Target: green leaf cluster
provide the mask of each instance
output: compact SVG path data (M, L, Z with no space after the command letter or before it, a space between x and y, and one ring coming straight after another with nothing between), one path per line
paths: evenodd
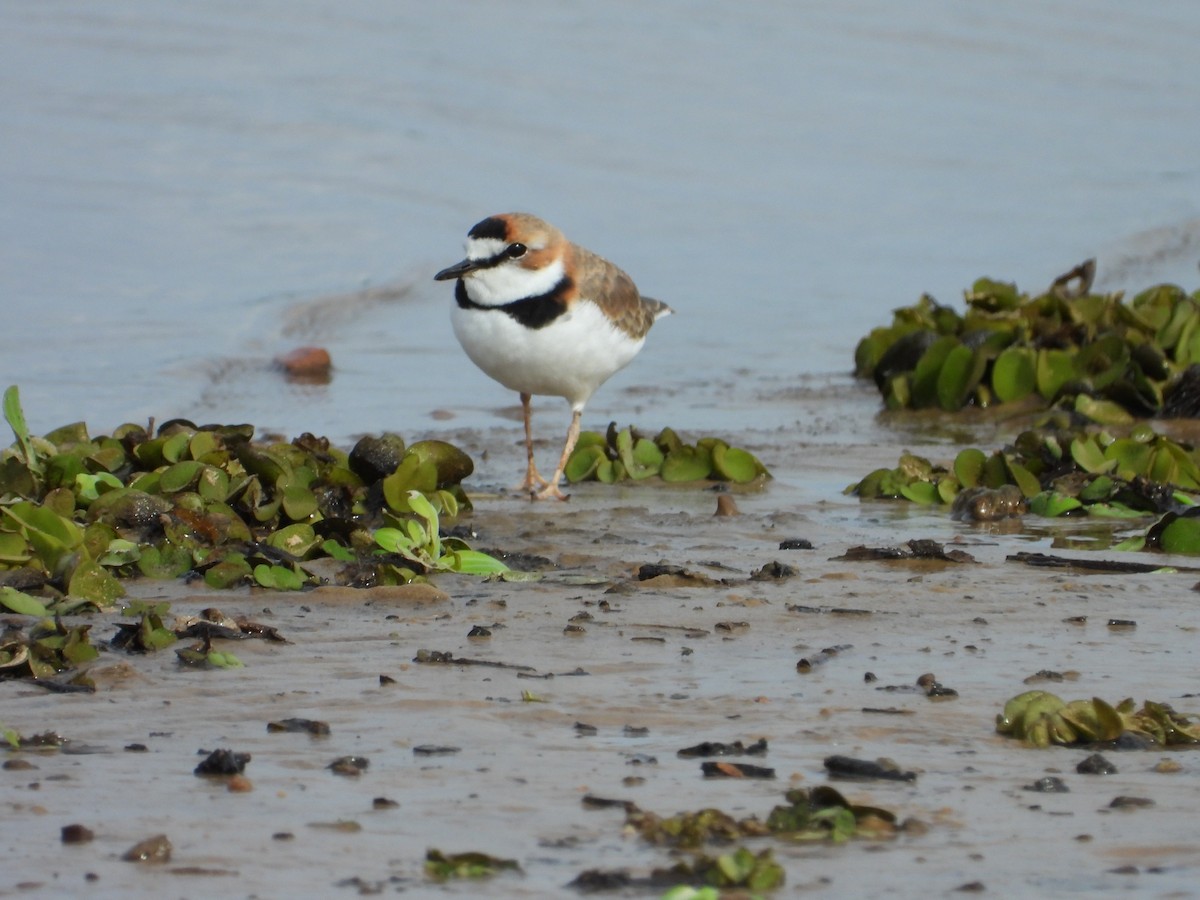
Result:
M93 660L98 657L98 649L90 643L90 624L65 625L61 620L46 618L35 623L29 630L9 629L0 640L0 679L29 677L45 679Z
M1066 702L1053 693L1033 689L1011 698L996 719L996 731L1039 747L1113 741L1130 732L1150 745L1162 747L1200 746L1200 725L1179 714L1167 703L1146 700L1139 710L1131 697L1113 705L1097 697Z
M1027 500L1029 512L1042 516L1085 515L1110 519L1133 519L1154 516L1158 519L1146 532L1124 541L1117 549L1152 549L1200 556L1200 452L1193 446L1170 438L1142 422L1118 437L1108 431L1066 427L1061 420L1021 433L1011 445L987 453L975 447L959 451L950 467L906 451L893 469L876 469L845 490L864 499L905 499L925 505L955 504L973 490L997 491L1010 490Z
M520 866L515 860L501 858L477 851L448 854L433 848L427 850L424 868L426 876L433 880L441 882L453 879L477 879L491 877L504 870L520 871Z
M1033 399L1042 404L1063 403L1105 425L1122 424L1134 416L1150 416L1170 410L1170 394L1190 367L1200 363L1200 290L1189 295L1176 285L1151 286L1126 303L1122 293L1092 294L1089 287L1094 266L1090 261L1057 281L1047 292L1034 296L1019 292L1015 285L982 278L965 293L966 310L962 314L925 295L915 304L894 311L891 325L875 328L856 345L855 375L874 379L889 409L936 408L951 411L970 405L984 407ZM1084 280L1076 294L1064 287L1073 275Z
M672 428L664 428L652 439L644 436L631 426L618 430L615 423L610 423L607 433L582 432L564 472L571 483L591 480L609 483L659 476L663 481L672 483L711 480L747 484L770 475L766 468L753 454L713 437L702 438L694 444L685 444Z
M358 444L383 444L383 450L345 452L308 433L292 441L255 441L253 425L198 425L176 418L153 431L136 424L121 425L110 435L92 437L83 423L68 424L40 438L30 435L15 386L4 393L3 411L17 441L0 454L0 570L24 570L20 583L34 586L49 599L37 600L10 589L0 592L0 606L37 615L68 612L81 606L109 608L126 593L120 579L131 577L172 578L195 572L215 589L247 584L294 591L318 582L303 563L327 555L353 566L358 583L378 583L369 573L378 551L373 532L380 526L438 528L438 513L452 517L470 504L460 482L472 472L471 458L449 443L429 439L406 447L399 437L365 438ZM418 556L408 571L410 578L434 570L469 571L482 564L460 541L428 560ZM383 580L396 580L396 572L389 568Z

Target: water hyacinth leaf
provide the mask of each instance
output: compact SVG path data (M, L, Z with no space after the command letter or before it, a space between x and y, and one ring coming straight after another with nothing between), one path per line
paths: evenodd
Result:
M102 472L95 474L80 472L74 476L76 496L86 505L99 498L101 494L121 489L125 486L120 479L108 472Z
M938 481L936 486L938 496L943 504L951 504L961 489L961 486L956 478L949 476L943 478Z
M19 534L11 532L0 532L0 564L6 564L10 566L20 566L32 559L32 549L24 537Z
M162 455L165 462L171 464L186 459L190 441L190 433L183 431L168 436L162 445Z
M259 564L253 568L253 576L256 583L262 587L288 591L297 591L303 589L305 578L290 568L278 565Z
M1043 491L1030 499L1030 512L1036 515L1049 518L1055 518L1073 510L1081 508L1083 504L1077 497L1071 497L1055 491Z
M204 578L207 586L216 590L226 590L248 582L252 579L253 573L250 565L242 553L230 553L216 563L204 570Z
M391 510L401 513L410 512L409 500L410 492L432 493L437 487L437 468L432 462L424 461L417 455L407 451L395 472L383 479L382 486L385 501Z
M683 442L672 428L668 427L664 427L654 439L655 443L665 455L680 449L684 446Z
M712 465L711 454L693 447L681 446L667 452L659 472L664 481L674 483L703 480L709 478L712 473Z
M1111 471L1115 466L1114 462L1102 451L1094 435L1076 437L1070 444L1070 451L1072 458L1081 469L1092 474L1102 474Z
M1041 485L1038 479L1021 464L1010 458L1006 458L1007 469L1013 483L1018 487L1025 498L1029 499L1041 492Z
M237 459L249 474L256 475L262 484L274 486L288 473L283 465L267 453L246 443L239 443L234 448Z
M196 489L200 496L207 501L225 502L230 494L230 477L224 470L213 465L205 464L201 470L196 485Z
M727 480L740 484L751 483L759 474L757 461L752 454L739 448L728 447L723 443L718 443L712 450L712 463L715 476L721 480Z
M454 878L467 878L476 879L490 877L503 870L521 871L516 860L504 859L479 852L466 852L454 854L445 854L436 849L428 849L424 868L426 876L433 880L444 881Z
M1078 494L1079 499L1086 503L1093 503L1108 499L1116 489L1116 484L1112 478L1107 475L1099 475L1088 483Z
M939 401L939 379L945 363L951 352L961 347L958 339L950 336L943 336L931 344L918 361L913 371L911 386L912 405L917 408L935 406Z
M505 573L510 571L508 566L501 561L483 552L465 549L451 551L448 555L452 558L448 567L456 572L473 575L487 575Z
M343 562L352 562L357 558L353 551L343 545L333 538L322 541L321 548L325 555L333 559Z
M266 540L267 545L283 551L298 559L306 558L313 548L317 546L320 542L312 526L306 523L296 523L273 532Z
M30 616L43 617L49 615L48 611L40 600L9 586L2 586L0 590L0 605L14 613Z
M192 569L194 562L191 552L170 543L165 543L159 546L152 545L142 546L137 564L138 571L147 578L167 579L180 577Z
M980 483L987 458L983 451L976 448L966 448L956 456L953 467L955 475L963 488L974 488Z
M1127 438L1122 438L1114 441L1105 448L1104 453L1105 458L1115 463L1114 473L1120 477L1129 480L1140 475L1145 475L1149 470L1151 461L1154 451L1148 444L1141 441Z
M1157 545L1165 552L1192 555L1200 555L1200 518L1180 516L1169 514L1162 521L1167 523L1160 528L1152 529L1152 533L1157 532Z
M1086 509L1089 516L1112 519L1133 519L1145 517L1146 513L1141 510L1137 510L1119 502L1093 502L1087 504Z
M1133 416L1119 405L1111 401L1095 399L1084 394L1076 396L1075 410L1082 415L1102 425L1124 426L1132 424L1134 420Z
M307 485L290 480L286 478L282 490L282 508L287 517L294 522L302 522L308 519L318 511L318 501L314 493Z
M101 566L117 567L134 563L140 558L141 552L137 543L123 538L114 538L108 542L105 552L97 556L97 561Z
M53 570L62 556L82 544L83 530L70 519L63 517L47 507L34 505L28 501L20 501L8 507L0 507L0 511L9 521L15 531L23 536L30 544L47 569Z
M191 490L196 483L205 464L192 460L185 460L169 466L160 476L160 488L163 492L172 493Z
M206 462L205 458L215 453L221 446L221 440L217 433L211 430L202 430L197 432L190 438L188 452L191 459Z
M438 440L425 440L412 444L405 455L411 454L422 463L427 463L433 467L435 485L426 492L460 483L472 474L474 468L472 459L459 448L447 442Z
M1021 304L1021 297L1014 283L1003 282L988 278L978 278L966 296L966 301L970 306L990 312L1002 312L1016 309Z
M42 471L42 462L33 448L30 434L21 405L19 395L19 389L15 384L7 388L3 396L3 413L21 449L24 463L30 472L36 475Z
M67 594L74 598L84 599L100 608L108 607L125 595L125 588L110 572L93 560L85 559L76 566L69 579Z
M946 357L937 379L936 390L938 402L942 409L949 411L957 410L966 404L968 398L982 377L985 364L983 357L968 347L960 344L952 349Z
M78 476L87 472L83 458L79 454L63 453L49 459L44 466L43 479L47 488L54 488L68 486L75 486Z
M148 651L155 651L163 649L175 643L178 639L174 632L164 626L160 615L147 612L141 618L139 625L138 640L142 648Z
M577 447L573 452L565 468L564 473L570 483L578 483L594 477L599 466L607 458L604 447L594 444L583 447Z
M902 495L911 501L927 506L936 504L940 502L940 497L936 485L922 481L904 485L901 489Z
M89 468L93 471L101 471L111 474L123 468L127 462L127 456L123 447L118 443L109 439L94 452L85 457Z
M907 408L911 405L915 407L929 404L917 404L913 398L913 393L911 379L906 374L898 374L887 380L883 388L885 404L889 410L898 410Z
M1036 357L1032 348L1011 346L1001 352L993 363L992 386L997 398L1002 402L1012 402L1025 398L1037 388L1036 365Z
M76 666L96 659L99 655L98 649L91 644L89 637L90 625L80 625L72 628L67 632L61 651L63 659Z
M632 458L639 471L646 473L642 477L659 473L664 461L664 454L654 442L646 438L639 438L635 443L632 450ZM632 475L635 470L626 463ZM637 474L632 477L638 478Z
M413 547L411 539L405 532L398 528L390 527L381 527L374 532L374 541L386 552L406 555L410 553Z

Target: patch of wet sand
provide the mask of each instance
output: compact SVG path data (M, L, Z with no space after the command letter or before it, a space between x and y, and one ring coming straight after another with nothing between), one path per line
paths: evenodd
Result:
M929 825L927 833L838 846L769 842L787 869L788 885L861 896L925 895L980 881L992 895L1058 895L1101 890L1190 891L1197 873L1191 823L1198 790L1192 753L1109 753L1120 775L1077 776L1083 750L1031 750L993 733L994 714L1040 670L1078 673L1074 680L1041 686L1065 696L1167 700L1186 713L1200 704L1180 696L1194 689L1194 574L1114 575L1031 568L1005 560L1010 553L1049 549L1052 537L970 526L904 504L863 504L836 491L874 466L893 464L899 449L874 443L870 421L840 444L811 426L729 435L770 461L777 478L763 489L736 492L740 516L718 519L713 491L652 485L576 487L568 504L531 504L495 488L520 472L519 432L507 427L454 436L491 450L476 479L475 546L542 555L558 564L540 583L509 583L440 576L447 599L243 592L197 594L181 584L144 581L131 586L135 596L171 599L176 614L213 606L275 626L292 644L236 643L244 671L181 670L171 652L132 657L106 652L94 666L97 694L57 696L20 683L0 683L0 721L28 736L52 728L95 752L9 752L38 768L0 771L5 790L0 833L0 891L116 897L209 892L272 896L428 889L421 870L425 849L479 850L520 861L524 875L504 874L485 887L489 896L548 896L589 868L629 868L640 875L672 858L623 832L621 811L585 809L584 794L621 798L662 814L710 806L764 818L789 786L826 784L825 756L888 757L919 776L914 783L833 783L853 801L880 806ZM675 751L705 740L749 742L766 737L776 781L704 779L699 760L678 758ZM855 544L896 545L915 537L955 543L978 563L846 562L837 558ZM200 753L220 747L251 754L248 794L193 775ZM708 587L646 586L634 578L642 563L680 565L716 581ZM119 860L129 846L159 832L175 845L170 863L140 867ZM267 733L266 723L295 715L329 722L330 736ZM534 669L414 662L420 649ZM959 694L936 703L911 688L928 671ZM359 777L337 776L324 767L349 753L371 761ZM1022 789L1047 774L1062 776L1071 793L1046 795ZM60 828L75 821L95 830L94 842L61 845ZM791 579L750 580L751 573L777 560L798 570ZM1109 810L1118 794L1151 798L1152 808ZM802 675L795 664L829 647L844 648ZM422 744L459 747L450 755L416 755ZM1136 619L1132 632L1110 631L1108 618ZM791 537L811 540L814 550L779 550ZM1165 755L1183 765L1173 775L1153 770ZM477 896L479 885L463 883L443 892ZM113 630L99 617L92 632L100 642ZM492 630L488 639L466 637L477 624ZM397 801L398 808L374 809L377 796Z

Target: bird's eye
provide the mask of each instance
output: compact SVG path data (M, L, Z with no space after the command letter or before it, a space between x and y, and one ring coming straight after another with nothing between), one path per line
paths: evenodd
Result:
M513 243L508 246L505 252L508 257L514 259L518 259L525 255L527 251L526 245L519 243Z

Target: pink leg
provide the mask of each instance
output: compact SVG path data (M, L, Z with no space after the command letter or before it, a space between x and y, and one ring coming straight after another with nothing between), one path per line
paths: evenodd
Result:
M531 394L521 393L520 397L523 409L526 448L527 452L527 472L524 480L516 489L533 494L537 489L546 487L547 481L538 472L535 465L531 421Z
M562 500L568 499L568 495L564 494L558 487L568 461L579 437L581 421L581 409L573 410L572 418L563 452L555 472L548 484L534 496L538 499L556 498Z

